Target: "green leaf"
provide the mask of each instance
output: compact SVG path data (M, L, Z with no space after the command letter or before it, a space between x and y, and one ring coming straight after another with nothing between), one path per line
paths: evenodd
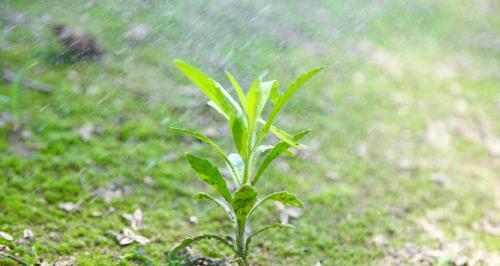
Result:
M274 159L276 159L281 153L286 152L286 150L290 147L289 143L282 141L277 144L267 153L252 180L252 185L256 184L263 173ZM309 130L305 130L298 133L292 137L293 141L296 142L303 138L305 136L311 131Z
M224 202L217 199L208 194L201 192L199 192L193 196L193 198L198 200L203 199L207 199L212 201L222 207L228 216L233 226L236 227L236 218L234 213L230 207L225 203Z
M276 192L272 193L264 198L260 203L261 204L266 201L269 200L279 201L285 205L301 208L305 207L304 206L302 202L296 197L296 195L286 191L282 191L280 192Z
M248 117L249 123L249 130L252 136L254 131L256 130L256 126L257 122L266 103L271 89L276 81L262 82L258 80L255 80L252 84L247 96Z
M232 200L231 194L228 189L226 182L220 172L219 169L207 160L203 159L191 154L186 154L186 158L198 177L207 183L215 189L227 202L231 202Z
M272 125L270 129L273 134L281 140L285 142L291 146L298 149L302 149L306 148L304 145L296 142L291 135L280 129Z
M256 203L254 207L250 210L249 216L261 205L265 202L269 200L279 201L285 205L297 207L302 208L304 207L303 203L296 197L296 195L286 191L280 191L282 192L278 192L272 193L262 199Z
M167 257L171 257L176 255L178 254L180 250L197 242L204 239L214 239L219 241L226 245L236 252L236 250L233 245L232 245L224 239L218 236L214 235L202 235L195 237L191 238L187 238L183 240L179 243L174 246L169 252L167 256Z
M245 94L242 88L230 72L226 72L226 74L231 83L236 91L241 104L242 105L244 110L247 112L247 102Z
M237 149L241 156L244 160L247 158L248 154L247 148L248 138L248 130L247 125L245 121L245 116L244 118L242 115L232 116L229 121L230 126L233 138L233 140Z
M257 200L257 193L254 188L247 184L242 186L235 192L234 197L232 202L232 206L235 213L238 221L245 221L249 213Z
M249 236L247 237L246 242L245 250L248 250L250 244L252 239L256 236L260 234L265 231L272 229L295 229L295 227L291 225L287 224L276 223L274 224L268 225L258 230Z
M261 102L263 98L263 93L260 82L259 80L254 80L248 92L247 99L247 103L248 127L251 135L255 129L256 125L256 119L258 118L259 114L259 105L261 105Z
M287 143L291 146L298 149L302 149L306 148L306 146L295 141L291 135L284 131L273 125L270 126L270 131L277 137L281 140ZM266 123L267 122L260 118L259 121L260 123L265 125Z
M234 168L237 175L237 177L236 178L240 181L238 182L242 182L243 177L244 173L244 163L240 155L236 153L233 153L229 155L228 158L231 164Z
M193 130L180 128L170 127L171 130L178 133L187 134L192 136L206 143L210 146L222 157L226 164L230 169L233 175L238 176L237 170L234 166L231 161L222 149L213 141L200 133ZM236 184L240 184L241 181L237 178L233 178L235 183Z
M222 112L226 114L231 115L238 112L239 106L230 95L229 93L222 88L222 86L210 78L201 71L190 65L180 60L175 60L176 64L192 82L202 90L209 99L213 101Z
M274 120L284 105L288 102L291 97L303 83L309 79L323 69L323 67L320 67L304 74L303 74L284 91L282 95L280 95L276 101L274 108L272 110L269 118L265 124L262 130L260 131L258 140L260 141L269 131Z
M270 88L269 98L273 104L276 104L278 100L280 95L279 90L279 85L278 81L273 81L271 89Z

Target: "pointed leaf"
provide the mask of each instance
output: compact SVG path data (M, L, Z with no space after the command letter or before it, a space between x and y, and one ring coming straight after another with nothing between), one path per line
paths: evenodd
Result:
M287 150L290 146L287 142L282 141L277 144L268 152L264 158L264 159L253 178L252 182L252 186L256 184L263 173L265 171L272 161L276 159L279 155ZM310 132L309 130L305 130L298 133L292 137L295 142L299 141L301 139Z
M246 118L241 115L236 115L238 116L233 116L231 117L229 122L233 138L233 140L238 151L242 158L245 159L247 158L248 131L247 125L245 119Z
M282 108L288 101L291 97L303 83L323 69L323 67L320 67L304 74L303 74L284 91L282 95L280 95L274 107L271 112L270 116L263 128L259 134L258 140L262 139L268 132L274 120Z
M186 154L186 158L198 177L207 183L215 189L226 201L231 202L232 198L227 186L226 182L220 172L219 169L207 160L203 159L191 154Z
M244 109L246 113L247 111L247 102L245 94L243 90L239 84L230 72L226 72L226 74L231 83L236 91L240 102Z
M265 202L269 200L278 201L286 205L295 207L302 208L304 207L303 203L296 197L296 195L286 191L282 191L280 192L276 192L269 195L258 201L252 209L249 214L249 216L261 205Z
M210 146L222 157L226 164L230 169L232 173L232 174L237 176L237 172L235 168L228 157L222 149L213 141L200 133L193 130L180 128L170 127L171 130L178 133L187 134L192 136L206 143ZM240 181L236 178L234 178L235 185L236 184L240 184Z
M224 96L229 102L233 107L234 108L233 110L237 113L241 113L242 111L241 107L233 98L228 91L225 90L218 82L214 81L214 82L220 90L221 92Z
M285 142L291 146L298 149L302 149L306 148L304 145L296 142L291 135L280 129L272 125L270 129L273 134L281 140Z
M291 146L297 149L303 149L307 147L302 144L301 144L294 140L292 136L286 132L273 125L270 126L270 131L277 137L281 140L287 143ZM259 121L260 123L265 125L266 123L267 122L260 118Z
M253 207L257 199L257 193L254 188L247 184L242 186L235 192L234 197L232 202L232 206L235 213L238 221L245 221L249 213Z
M275 81L264 82L258 81L260 80L255 80L252 85L248 93L247 100L249 127L252 137L255 130L256 130L256 126L257 122L266 103L271 89Z
M276 104L278 100L280 95L279 90L279 85L278 81L274 81L270 90L269 97L269 98L273 104Z
M228 216L233 226L236 227L236 219L235 215L230 207L225 203L224 202L217 199L208 194L201 192L194 195L193 198L198 200L203 199L207 199L212 201L222 207Z
M176 65L181 69L188 78L205 93L206 96L216 104L223 113L230 115L236 113L239 107L232 97L216 82L210 78L201 71L183 61L179 60L175 60Z

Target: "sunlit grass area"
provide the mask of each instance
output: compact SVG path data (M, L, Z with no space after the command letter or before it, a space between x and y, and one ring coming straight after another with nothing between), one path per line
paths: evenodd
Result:
M226 149L232 149L224 121L206 105L206 99L172 64L178 57L206 71L235 95L223 71L230 70L247 89L254 78L266 71L268 79L278 79L283 88L302 72L324 65L327 69L305 85L282 112L277 125L293 133L307 127L313 131L303 141L309 148L292 157L283 157L267 172L259 186L265 192L284 190L296 192L306 205L303 215L293 220L296 231L274 231L254 242L253 265L458 265L464 261L472 265L497 265L500 260L500 87L500 6L497 1L202 1L15 1L0 2L0 67L23 77L52 85L53 93L45 94L0 81L0 231L11 235L13 241L0 236L0 248L28 263L67 261L81 265L179 265L165 259L165 253L181 238L201 232L220 233L230 232L224 214L212 205L190 199L193 192L211 190L196 179L184 160L184 152L214 156L203 143L172 133L167 127L181 125L206 133ZM50 30L52 24L61 24L85 30L97 39L105 52L100 60L72 60L57 56L63 49ZM137 233L151 240L149 244L120 245L113 234L131 226L124 214L142 209L144 228ZM211 241L194 246L195 253L218 258L231 252ZM251 222L256 225L279 221L280 212L270 203ZM136 27L146 29L146 37L139 41L129 38ZM11 259L0 259L0 265L17 265ZM34 237L22 237L28 228Z

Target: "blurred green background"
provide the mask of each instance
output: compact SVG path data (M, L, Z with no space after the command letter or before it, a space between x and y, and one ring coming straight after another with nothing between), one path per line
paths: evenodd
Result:
M170 1L138 0L110 1L0 1L0 68L53 86L52 94L42 94L0 80L0 230L14 237L11 241L0 237L0 245L30 264L37 262L69 262L78 265L149 265L177 265L164 259L164 254L180 238L202 232L228 232L224 214L208 203L192 201L191 193L210 190L195 178L182 157L185 151L213 156L202 143L170 133L167 127L181 125L210 134L226 149L235 149L228 141L225 122L206 106L206 99L173 65L172 59L181 58L205 71L234 93L223 73L229 69L245 86L266 70L268 79L278 79L283 88L301 73L323 64L329 68L304 86L283 112L277 124L293 133L306 127L313 130L304 142L310 147L293 158L282 157L258 186L264 192L283 190L296 192L306 203L305 213L296 219L294 232L275 231L255 241L252 265L463 265L499 265L500 255L500 2L495 0L341 1L229 1ZM105 50L102 60L68 60L57 56L63 49L49 28L56 23L88 31ZM108 231L120 232L131 224L121 216L141 208L145 227L139 233L153 241L146 245L120 246ZM271 203L253 220L254 225L277 221L280 213ZM215 257L231 254L210 242L195 247L196 252ZM22 237L27 228L35 237ZM0 265L16 265L1 258ZM62 209L76 203L80 208Z

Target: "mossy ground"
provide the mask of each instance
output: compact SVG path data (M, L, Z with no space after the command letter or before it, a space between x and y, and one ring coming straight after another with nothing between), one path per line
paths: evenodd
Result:
M258 188L264 192L287 190L295 192L305 201L306 209L294 232L272 232L256 241L251 260L257 265L312 265L320 260L325 265L351 265L384 264L384 248L371 242L375 235L384 235L390 247L397 249L409 242L424 246L437 243L416 221L423 216L442 230L450 241L457 241L457 229L469 236L478 248L492 252L500 250L500 238L473 228L485 216L500 220L500 161L492 146L500 134L500 56L498 42L500 35L500 8L496 1L371 1L250 1L31 1L17 0L0 4L4 12L24 12L25 20L11 30L1 32L1 67L26 71L24 76L52 84L55 90L50 96L0 83L0 112L9 112L28 136L22 137L9 126L0 128L0 231L8 232L18 239L27 227L34 231L35 239L25 244L0 240L29 264L40 258L50 262L73 255L79 265L134 265L141 262L127 259L127 254L142 253L156 265L165 265L164 254L180 238L204 232L226 232L225 217L216 207L190 199L193 192L210 190L193 176L183 158L184 151L211 155L203 144L168 132L168 126L179 125L200 130L215 129L217 142L228 149L234 148L227 141L224 121L206 107L204 98L173 65L173 58L180 58L200 67L229 88L222 71L229 70L246 85L265 69L284 86L300 73L320 65L331 67L306 85L283 112L278 124L292 132L305 128L313 129L305 142L311 148L294 158L284 158L268 172ZM107 53L100 62L55 60L54 56L60 49L45 21L49 16L56 22L86 29L98 38ZM150 245L121 247L105 231L120 231L129 224L120 215L137 209L143 209L145 229L141 234L155 240ZM132 194L109 202L91 198L93 191L118 181L132 189ZM130 25L148 24L152 31L146 40L138 45L123 37ZM254 226L278 220L274 206L270 205L253 222ZM75 202L89 198L78 212L66 213L57 206L63 202ZM210 242L195 246L197 250L211 256L221 256L220 250ZM87 141L83 141L78 131L86 123L100 129ZM432 220L427 213L441 211L441 218ZM145 184L144 176L154 177L155 185ZM194 214L200 223L192 226L188 220ZM93 217L95 211L106 212L102 217ZM470 136L481 131L479 139ZM10 22L0 19L5 28Z

